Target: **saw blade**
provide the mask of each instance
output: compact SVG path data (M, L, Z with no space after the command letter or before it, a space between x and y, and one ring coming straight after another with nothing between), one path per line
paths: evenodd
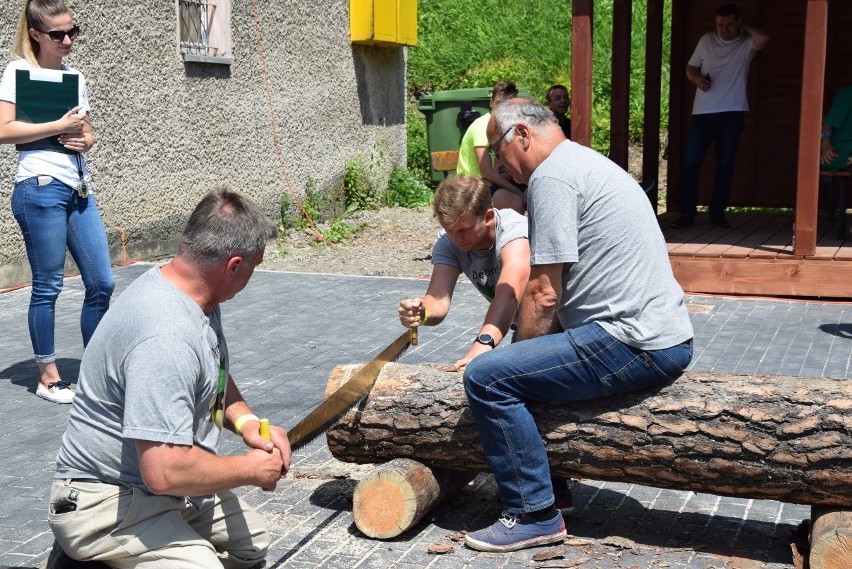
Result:
M341 417L359 401L368 394L385 364L398 358L410 344L416 344L416 328L405 331L376 357L356 372L351 379L344 384L291 429L288 433L288 437L292 451L304 446L326 430L332 423Z

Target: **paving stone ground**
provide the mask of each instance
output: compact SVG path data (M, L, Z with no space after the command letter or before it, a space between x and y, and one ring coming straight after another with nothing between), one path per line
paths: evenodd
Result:
M748 500L581 479L573 487L577 511L566 521L571 538L558 547L532 549L504 555L476 553L457 543L461 531L487 526L500 514L492 477L480 474L461 494L400 537L382 542L366 538L354 526L351 509L352 489L368 469L334 460L321 438L295 455L292 473L272 493L250 488L239 491L267 520L273 541L266 567L309 568L525 568L529 567L743 569L792 567L791 542L800 522L811 514L808 507L769 501ZM399 299L423 292L427 283L421 280L257 271L247 289L222 307L235 378L258 414L288 428L320 402L329 373L335 365L368 361L401 332L395 312ZM53 539L46 521L47 494L69 409L35 397L36 375L26 326L28 287L0 294L0 552L0 567L36 568L46 557ZM852 373L852 304L699 296L688 297L696 335L693 370L846 378ZM458 287L450 315L443 325L420 332L420 344L401 357L402 363L451 362L462 356L480 323L487 304L472 287ZM78 323L83 287L79 278L68 278L57 305L57 354L65 378L75 380L82 351ZM151 265L138 264L116 268L117 294ZM426 550L436 544L453 545L452 552L435 556ZM561 559L534 561L532 556L545 550L561 554ZM239 452L240 445L233 435L226 442L226 452Z

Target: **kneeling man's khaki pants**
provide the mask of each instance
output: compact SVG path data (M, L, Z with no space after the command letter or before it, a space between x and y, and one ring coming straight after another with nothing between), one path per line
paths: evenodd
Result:
M74 559L102 561L115 568L240 569L252 567L265 557L270 540L258 515L232 492L225 491L203 500L190 501L184 498L154 495L141 489L131 489L94 481L68 480L54 480L50 500L49 523L58 542L65 552Z

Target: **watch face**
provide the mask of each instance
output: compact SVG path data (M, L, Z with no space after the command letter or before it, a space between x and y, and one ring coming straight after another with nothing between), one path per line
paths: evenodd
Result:
M480 334L476 339L477 342L483 344L488 345L495 348L495 343L493 337L489 334Z

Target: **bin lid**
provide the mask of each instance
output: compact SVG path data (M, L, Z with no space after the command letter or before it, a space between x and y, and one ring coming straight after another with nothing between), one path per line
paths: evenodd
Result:
M460 101L481 99L488 100L490 99L492 89L489 87L484 88L469 88L450 90L436 91L430 94L425 94L421 95L420 100L427 99L433 101Z
M467 88L451 90L445 90L422 94L418 100L418 108L433 109L436 102L481 101L489 102L491 95L492 87L483 87L481 88ZM529 97L529 91L524 88L519 88L519 97Z

